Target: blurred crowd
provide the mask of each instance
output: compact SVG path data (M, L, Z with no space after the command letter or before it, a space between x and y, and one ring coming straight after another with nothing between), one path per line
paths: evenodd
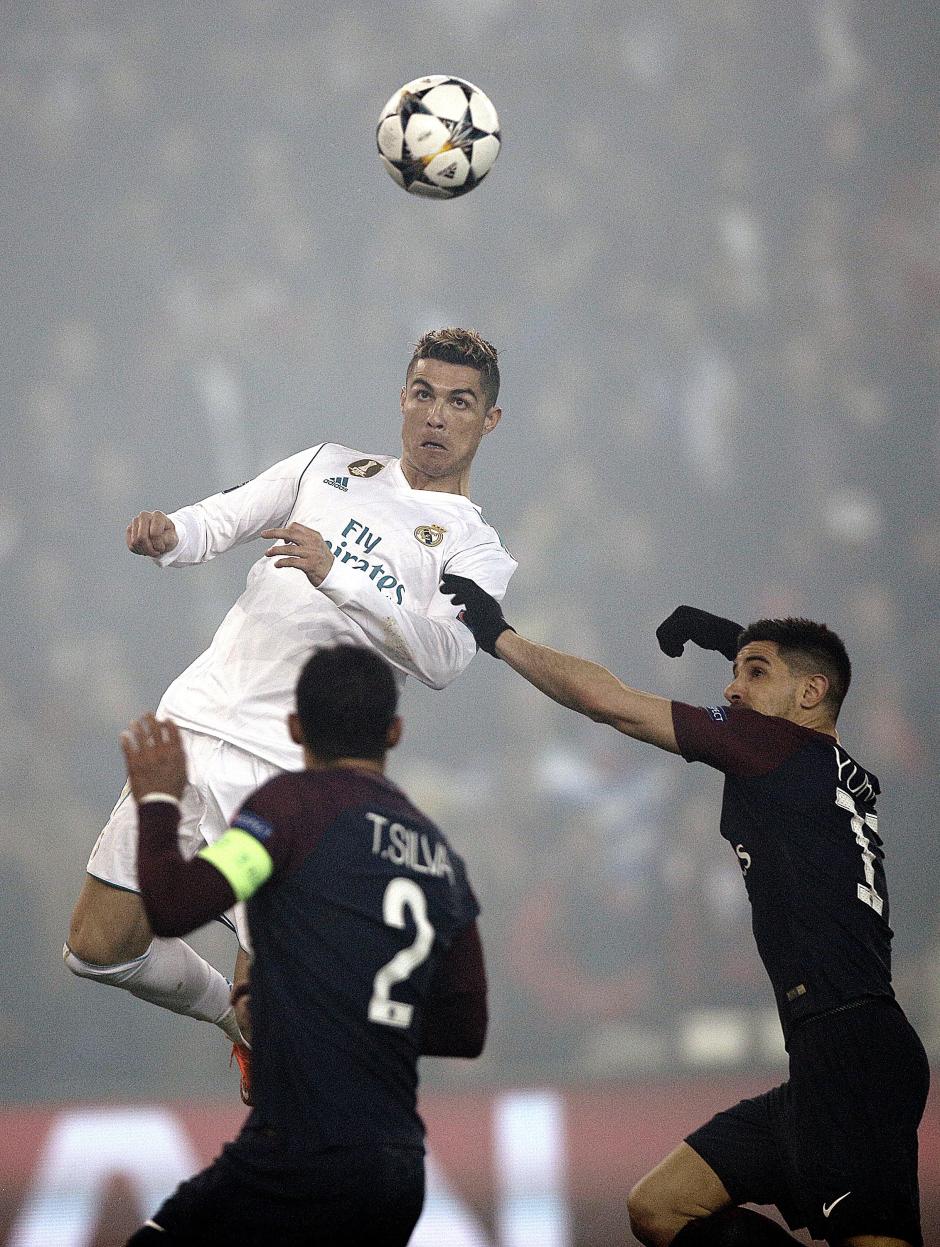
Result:
M708 0L547 6L540 0L433 0L374 3L115 6L50 0L11 16L0 57L0 131L7 288L0 355L8 382L0 521L5 668L0 677L2 884L0 925L10 949L0 989L0 1025L11 1097L214 1093L228 1085L221 1050L196 1025L66 978L57 960L86 857L121 783L116 734L204 647L260 547L186 574L161 573L126 554L123 527L138 510L193 502L325 437L368 451L397 451L397 391L413 340L434 324L472 323L502 349L506 419L480 452L472 491L520 563L505 609L534 638L596 658L636 686L708 705L719 701L728 673L713 655L670 661L655 650L654 626L682 600L739 618L801 613L827 621L845 638L856 672L841 724L847 747L880 777L900 997L940 1058L940 859L934 850L940 689L940 422L938 418L940 215L935 6L849 0ZM596 1078L780 1062L769 990L754 951L737 861L717 835L720 779L574 718L484 656L447 692L408 691L408 735L392 771L451 833L479 886L493 997L493 1030L485 1058L449 1079ZM378 107L402 81L438 70L473 79L492 95L504 122L505 151L484 188L453 204L417 203L391 185L371 148Z

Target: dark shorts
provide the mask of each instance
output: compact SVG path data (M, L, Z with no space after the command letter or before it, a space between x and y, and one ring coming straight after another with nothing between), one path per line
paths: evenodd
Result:
M924 1049L900 1008L894 1002L878 999L804 1022L790 1035L790 1080L761 1096L745 1100L719 1114L685 1139L719 1177L735 1202L776 1205L792 1229L807 1227L814 1238L835 1241L857 1234L894 1236L921 1247L917 1158L917 1130L927 1098L929 1070Z
M424 1202L424 1155L422 1149L407 1147L336 1148L308 1155L299 1162L280 1147L276 1139L259 1132L244 1131L206 1170L182 1184L152 1218L167 1233L160 1238L167 1247L273 1247L406 1247Z

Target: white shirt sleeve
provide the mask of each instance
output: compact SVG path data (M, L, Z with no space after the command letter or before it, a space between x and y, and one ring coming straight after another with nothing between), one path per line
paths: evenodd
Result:
M169 514L180 540L172 550L154 560L160 566L190 566L208 561L231 548L257 537L265 528L283 526L295 503L301 477L321 446L308 449L275 464L250 481Z
M437 690L444 688L470 663L477 649L472 633L457 617L459 610L448 597L438 592L426 612L413 611L381 594L371 580L336 560L318 588L363 630L377 650L395 667ZM507 552L490 539L475 546L458 551L447 560L445 570L472 578L501 601L517 564Z

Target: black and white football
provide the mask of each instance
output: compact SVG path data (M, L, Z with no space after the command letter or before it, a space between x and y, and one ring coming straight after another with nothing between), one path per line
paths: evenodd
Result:
M492 103L485 93L469 81L445 75L430 75L411 81L394 93L381 112L376 135L379 154L388 172L398 184L411 193L430 198L449 199L465 194L477 186L490 171L500 151L501 140L498 116Z

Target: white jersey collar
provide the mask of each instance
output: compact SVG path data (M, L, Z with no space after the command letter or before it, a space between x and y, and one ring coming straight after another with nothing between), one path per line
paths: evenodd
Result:
M470 506L480 515L482 511L480 506L464 495L445 491L425 490L416 490L411 486L404 473L399 458L394 458L389 461L389 467L399 484L413 494L429 495L436 498Z

